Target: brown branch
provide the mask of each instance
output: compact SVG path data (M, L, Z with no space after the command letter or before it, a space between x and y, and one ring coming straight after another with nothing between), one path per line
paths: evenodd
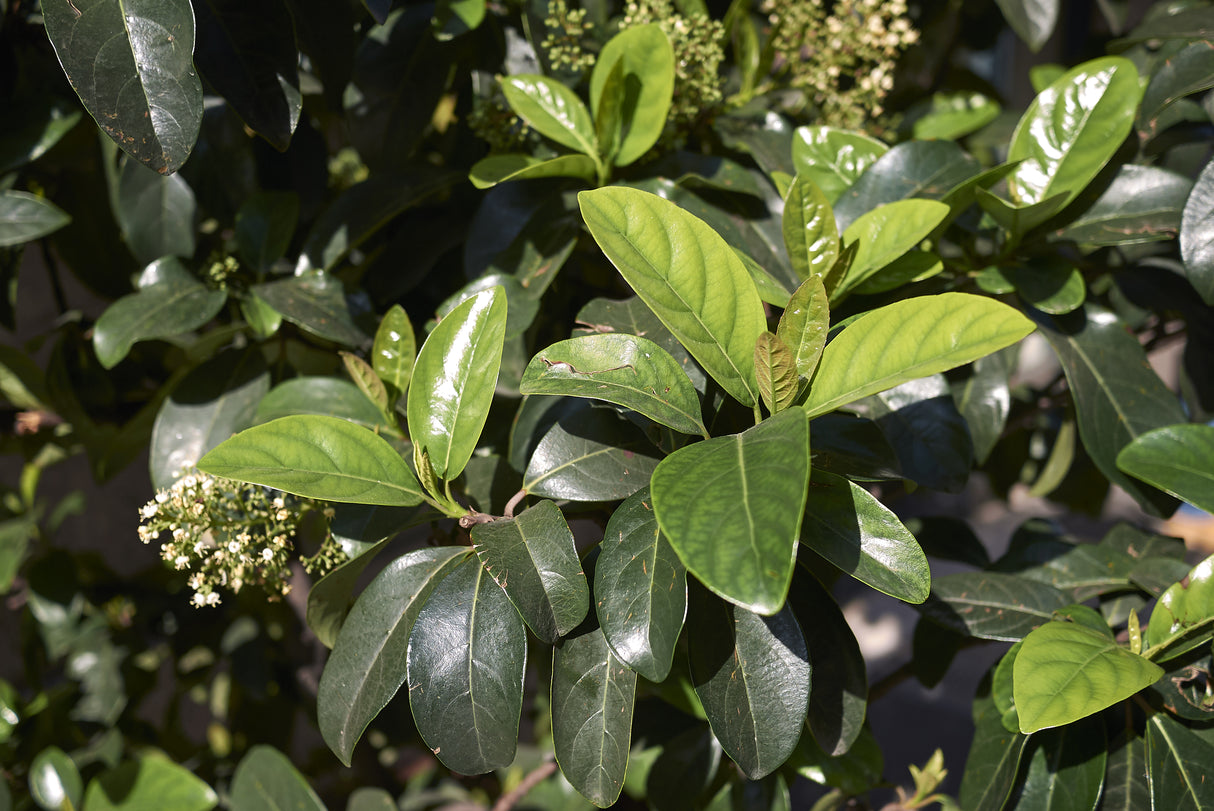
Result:
M557 765L555 760L547 760L542 764L524 777L522 781L511 791L501 796L492 807L491 811L510 811L529 791L556 771Z

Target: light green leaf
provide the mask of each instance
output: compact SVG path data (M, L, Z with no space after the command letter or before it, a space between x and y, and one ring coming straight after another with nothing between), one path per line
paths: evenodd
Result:
M838 231L830 204L822 190L806 176L796 175L784 197L784 207L782 217L782 227L786 249L793 268L800 279L804 280L816 275L820 276L826 273L838 257L839 245Z
M745 268L724 240L700 220L674 204L648 193L619 186L578 193L580 208L593 237L632 288L724 390L744 405L753 407L759 400L753 364L753 345L765 327L762 304Z
M416 355L416 344L414 331L406 311L397 303L390 308L381 321L376 333L371 354L371 363L375 372L389 389L391 404L395 405L396 400L407 392L412 376Z
M1068 201L1068 195L1063 191L1039 201L1018 203L1008 201L982 187L973 188L974 198L983 210L1008 232L1008 239L1013 242L1019 242L1024 235L1033 228L1049 219L1063 208Z
M311 414L341 418L378 432L385 432L391 430L384 420L384 416L362 393L354 384L345 379L332 377L306 376L287 380L274 387L261 401L257 408L255 422L260 424L287 416Z
M251 748L238 764L230 786L229 807L232 811L273 811L289 809L293 811L325 811L324 805L303 776L283 753L269 745L258 745ZM177 806L165 804L165 808Z
M932 95L930 109L926 114L914 121L912 132L916 140L938 139L955 140L978 130L995 120L999 115L1001 107L995 99L976 91L959 91L955 92L938 92Z
M392 506L412 506L421 503L422 494L416 479L406 463L386 441L367 429L341 419L322 416L303 415L284 417L246 430L230 438L209 452L198 463L199 470L210 474L271 487L300 496L335 501Z
M916 247L948 216L950 209L946 204L932 200L910 199L885 204L858 217L841 236L844 244L857 243L857 251L846 274L832 294L832 298L838 298L870 276Z
M369 363L358 355L340 350L338 354L348 375L364 396L384 414L386 422L390 422L392 418L392 408L386 386Z
M1023 161L1007 179L1012 200L1018 203L1038 203L1061 193L1068 202L1084 189L1116 151L1132 127L1141 92L1138 73L1133 63L1122 57L1103 57L1079 65L1066 73L1038 95L1021 119L1012 137L1008 161Z
M542 178L571 177L591 181L596 177L597 168L593 159L585 155L563 155L555 158L545 159L523 154L514 153L487 156L473 165L469 172L469 180L477 189L487 189L507 181Z
M406 678L408 641L415 621L433 590L455 567L466 560L469 552L465 547L451 546L415 550L399 557L380 572L361 594L343 623L321 677L317 697L318 726L325 741L342 762L348 766L355 746L367 726L390 701Z
M493 287L463 302L443 318L427 339L418 355L407 399L408 426L417 456L427 452L436 475L448 480L458 477L478 443L493 397L502 355L506 318L505 294L500 287Z
M599 399L629 408L677 431L687 434L708 436L700 416L700 404L690 379L677 362L662 348L648 339L621 333L602 333L574 338L551 345L534 357L523 374L519 392L525 394L559 394Z
M218 797L212 788L185 768L159 756L151 755L137 761L129 761L107 771L90 781L84 799L83 807L91 811L133 811L137 809L170 808L182 811L207 811L217 805Z
M793 404L799 391L799 377L794 356L788 346L774 333L766 332L760 334L755 347L755 365L757 380L764 404L770 413L774 414L786 409Z
M1180 424L1151 430L1137 437L1120 451L1117 457L1117 464L1120 469L1181 499L1206 512L1214 512L1214 425Z
M37 753L29 767L28 780L30 796L39 807L53 811L60 809L72 809L79 806L83 792L83 785L80 773L75 763L63 750L56 746L48 746Z
M435 5L435 10L431 23L435 38L440 41L446 41L475 29L481 24L486 12L486 0L440 0Z
M730 601L763 614L775 614L783 604L791 578L809 480L809 430L802 411L795 409L777 415L738 435L714 438L685 447L665 458L654 472L651 487L659 526L688 569L711 590Z
M500 86L511 109L539 133L564 146L592 157L598 154L594 125L589 112L574 92L559 82L540 75L519 74L500 78Z
M14 247L40 238L56 231L71 222L71 217L48 200L26 192L9 190L0 191L0 248Z
M817 368L826 340L829 329L829 308L827 295L821 276L811 276L793 293L779 320L777 334L792 352L798 375L808 383Z
M637 160L652 148L662 134L671 102L675 78L675 56L669 40L657 22L626 28L606 43L598 56L590 81L591 108L596 118L602 114L603 92L610 74L617 63L622 63L624 92L619 112L621 132L613 138L615 146L615 166L626 166Z
M984 297L960 293L944 294L906 299L869 312L849 324L824 351L805 406L811 417L831 411L845 404L917 378L939 373L972 361L1017 342L1033 330L1033 323L1006 305Z
M1150 647L1145 652L1152 661L1166 661L1205 643L1214 633L1214 555L1195 566L1185 578L1171 586L1160 596L1151 614L1147 629L1147 635Z
M522 703L527 644L525 626L504 592L488 575L478 559L470 557L448 574L432 593L415 621L408 646L408 675L412 712L419 734L442 763L461 774L480 774L510 765L515 756Z
M799 127L794 134L792 154L796 174L803 175L816 184L830 203L834 203L845 190L873 163L889 149L886 144L866 134L825 126Z
M1014 695L1021 733L1028 734L1043 729L1065 725L1086 717L1129 697L1158 680L1165 673L1161 667L1119 645L1107 635L1075 623L1055 621L1040 626L1025 637L1014 664Z

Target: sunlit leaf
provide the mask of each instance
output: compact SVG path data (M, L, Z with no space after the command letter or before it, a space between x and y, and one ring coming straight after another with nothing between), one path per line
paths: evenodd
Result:
M1116 463L1120 469L1169 493L1207 512L1214 512L1214 425L1181 424L1151 430L1139 436L1119 452Z
M0 191L0 248L12 247L41 238L65 226L72 218L48 200L26 192L9 190Z

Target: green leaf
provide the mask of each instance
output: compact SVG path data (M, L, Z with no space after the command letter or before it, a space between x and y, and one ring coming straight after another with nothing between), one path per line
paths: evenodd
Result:
M799 127L794 134L792 154L796 174L804 176L817 185L832 204L882 155L888 151L888 146L869 135L826 126Z
M502 356L506 317L505 295L500 287L494 287L466 300L443 318L427 339L418 355L407 399L408 423L416 457L427 452L437 475L448 480L455 479L463 469L478 443L492 400Z
M1044 522L1028 521L1013 534L1008 551L991 567L995 571L1013 573L1025 578L1052 585L1066 591L1072 591L1075 600L1085 600L1094 595L1124 589L1130 585L1129 578L1136 561L1129 556L1102 544L1073 543Z
M235 230L237 252L241 259L257 271L268 271L274 263L285 255L295 231L299 217L300 203L299 196L292 192L264 191L252 194L241 206L236 215Z
M960 492L968 482L973 458L972 442L964 419L952 399L948 384L941 374L905 382L894 388L857 402L853 407L859 412L875 421L896 453L902 476L923 486L947 492Z
M384 568L361 594L343 623L321 677L317 697L318 724L324 740L343 763L349 766L354 747L368 725L390 701L406 678L408 644L415 621L436 586L469 556L465 547L438 547L416 550L401 556ZM415 700L428 700L423 695Z
M186 0L127 1L109 0L89 3L81 10L68 0L49 0L42 7L46 30L62 67L77 94L102 131L137 160L163 175L178 171L189 156L199 131L203 112L202 85L193 65L195 25L191 4Z
M423 497L416 479L406 463L386 441L367 429L338 418L308 415L284 417L246 430L230 438L208 453L198 463L199 470L210 474L271 487L305 497L334 501L393 506L411 506L419 504Z
M97 320L93 332L94 349L102 366L108 370L122 361L136 342L173 336L202 327L220 312L228 296L223 290L213 290L195 279L175 258L169 257L156 262L152 267L167 270L162 279L118 300L108 307Z
M773 772L789 758L800 739L809 700L811 670L805 642L796 619L787 607L766 617L723 602L699 590L699 598L689 619L688 653L693 683L717 740L749 779L755 780Z
M1001 435L1011 409L1011 399L1009 380L1015 365L1017 352L1013 347L977 359L972 365L969 376L954 386L953 392L958 409L965 419L972 441L975 461L980 465L985 463Z
M881 749L868 725L862 729L854 745L841 756L830 756L819 747L808 729L803 730L802 737L786 766L801 776L816 783L836 788L841 792L858 795L869 791L881 783L884 761ZM828 805L827 809L837 809L838 805Z
M1062 318L1035 317L1043 335L1050 343L1062 364L1076 407L1080 436L1086 451L1104 476L1127 491L1146 509L1170 513L1174 501L1120 471L1115 463L1118 453L1137 437L1153 429L1187 421L1176 399L1152 369L1140 344L1121 321L1111 313L1086 305L1083 313L1077 312Z
M431 23L435 38L440 41L445 41L478 28L483 20L486 10L486 0L438 0Z
M358 355L340 350L338 354L348 375L360 391L384 416L386 422L392 422L392 406L386 386L369 363Z
M633 410L663 425L686 434L708 436L700 415L700 405L691 381L678 363L662 348L648 339L626 334L606 333L579 337L556 343L537 354L527 366L520 384L522 394L556 394L585 397L607 401Z
M1183 209L1194 182L1180 174L1163 168L1132 165L1121 166L1110 184L1086 210L1057 233L1059 237L1087 245L1109 245L1132 244L1170 239L1180 230Z
M1167 589L1159 598L1151 614L1147 629L1149 644L1146 655L1154 661L1166 661L1205 643L1214 632L1214 555L1195 566L1187 576Z
M1026 748L1027 766L1022 772L1018 792L1014 797L1016 807L1038 809L1045 811L1096 811L1106 769L1107 755L1104 725L1101 719L1093 718L1063 728L1044 731L1031 738Z
M540 75L528 74L501 77L500 85L507 102L515 113L540 134L566 147L593 158L598 155L594 124L586 107L573 91L557 81Z
M917 246L947 217L950 211L948 206L935 200L898 200L883 205L862 215L849 225L842 235L843 243L858 243L857 252L842 281L832 293L832 298L839 297Z
M294 811L325 811L324 805L303 776L283 753L271 746L258 745L251 748L238 764L230 787L229 806L232 811L265 811L269 809L290 809Z
M1151 807L1150 786L1148 775L1146 741L1143 731L1134 729L1133 724L1129 724L1111 741L1108 750L1107 773L1101 799L1101 811L1131 811Z
M1157 133L1164 113L1177 101L1189 95L1214 87L1214 48L1209 41L1196 41L1163 62L1153 74L1144 92L1138 118L1137 125L1144 142Z
M1068 195L1063 191L1039 201L1019 203L1010 202L982 187L973 188L974 198L983 210L1008 232L1008 241L1015 243L1019 242L1025 234L1038 225L1050 219L1068 203Z
M573 536L560 510L550 501L542 501L514 517L475 525L471 533L474 547L486 570L504 591L529 627L541 641L551 645L571 632L584 620L589 609L589 588L578 557Z
M861 487L838 476L815 469L805 503L801 540L804 545L846 573L877 590L909 603L918 604L927 599L931 583L929 567L925 556L914 537L889 509Z
M68 97L45 95L37 95L32 97L11 99L7 108L12 123L0 139L0 173L8 173L38 159L58 143L79 123L83 113L74 99Z
M804 280L825 274L838 258L839 248L838 230L831 206L824 193L807 177L797 174L785 195L782 219L782 227L785 245L794 270L800 279Z
M1147 760L1152 807L1199 811L1214 805L1214 781L1208 780L1208 765L1214 757L1214 749L1207 736L1197 734L1192 727L1172 718L1167 713L1153 713L1147 720Z
M802 411L795 409L774 416L740 434L710 439L682 448L664 459L653 473L652 492L658 524L688 570L712 591L744 608L771 615L783 605L791 578L809 479L809 430Z
M1210 236L1214 228L1214 160L1210 160L1201 172L1183 209L1179 240L1185 275L1207 304L1214 305L1214 237Z
M664 745L649 771L644 787L646 797L657 811L701 811L702 805L699 801L718 772L722 748L705 723L684 731L673 737Z
M383 414L372 404L354 384L344 379L328 377L300 377L285 381L276 386L263 398L258 406L255 420L258 424L293 415L316 415L337 417L376 431L387 431Z
M1116 151L1131 129L1141 92L1137 69L1129 60L1121 57L1103 57L1079 65L1066 73L1038 95L1021 119L1012 137L1008 157L1009 161L1023 160L1007 179L1012 200L1018 203L1038 203L1062 193L1068 203L1084 189Z
M71 222L71 217L48 200L26 192L5 190L0 192L0 248L14 247L40 238L56 231Z
M408 390L412 376L416 355L416 342L413 328L407 314L400 305L396 304L391 307L382 319L375 335L371 356L372 368L389 389L393 403Z
M1001 811L1012 791L1028 736L1006 730L1001 719L1001 713L989 695L974 702L975 733L967 759L958 797L961 807L969 811Z
M1106 635L1074 623L1056 621L1039 626L1025 637L1014 666L1014 693L1021 733L1030 734L1039 730L1068 724L1091 715L1131 696L1159 679L1165 673L1159 666L1119 645Z
M47 811L55 811L79 807L83 791L83 783L78 768L71 758L57 746L48 746L37 753L29 767L28 779L30 795L36 804Z
M780 318L776 333L792 353L798 375L808 381L813 377L824 347L829 329L829 308L827 295L821 276L810 276L792 295Z
M600 298L591 300L577 314L576 321L580 326L573 332L588 334L617 332L643 337L656 343L670 354L692 381L694 388L702 394L705 390L706 376L685 348L641 299L634 297L623 301L614 301Z
M144 266L166 256L191 257L195 249L195 221L197 210L193 191L180 175L168 176L159 174L132 160L125 160L118 181L116 216L126 241L137 261Z
M835 412L815 418L810 424L814 439L812 454L812 468L858 480L883 480L903 478L897 457L885 436L875 422L844 412Z
M1086 297L1086 287L1083 275L1073 263L1060 256L1039 258L1029 263L1011 265L999 270L1014 285L1017 292L1023 300L1040 311L1053 315L1065 314L1081 307Z
M924 615L935 622L965 635L985 639L1014 642L1024 637L1035 628L1051 620L1054 612L1071 602L1067 595L1052 586L1008 574L987 572L966 572L936 577L932 584L932 595L922 608Z
M765 332L760 334L755 347L755 366L757 380L764 404L770 413L774 414L792 406L799 392L799 377L794 356L788 346L774 333Z
M764 302L780 308L786 307L790 296L788 289L755 260L741 250L735 247L733 252L742 262L753 281L760 299Z
M1053 33L1059 16L1060 8L1060 0L996 0L1005 18L1012 28L1034 53L1040 50Z
M724 240L703 222L672 203L648 193L618 186L579 193L578 198L584 219L597 243L630 285L708 373L735 399L752 408L759 400L753 364L754 343L765 327L762 304L745 268Z
M553 649L551 693L551 719L554 752L562 773L579 792L597 806L605 808L615 803L621 792L628 763L637 675L615 656L592 617L586 628L565 639L561 645Z
M597 167L593 159L585 155L567 155L546 159L523 154L512 154L489 155L475 163L469 171L469 180L477 189L487 189L504 182L527 179L569 177L592 181L596 178Z
M1155 429L1142 434L1120 451L1117 457L1117 464L1120 469L1207 512L1214 512L1214 425L1181 424Z
M365 334L354 324L346 302L343 284L338 278L322 270L313 270L289 278L254 286L252 291L286 319L317 337L348 346L360 346L366 339Z
M269 390L270 376L260 353L233 349L222 352L191 370L160 407L153 425L149 451L149 465L153 488L167 488L183 473L195 467L202 455L236 432L252 425L258 404Z
M408 648L408 675L412 712L419 734L442 763L454 771L471 776L507 766L514 760L517 745L527 647L525 626L502 589L486 573L479 560L472 557L455 568L432 593L415 621Z
M332 649L350 609L351 596L362 573L391 539L386 537L376 542L368 542L345 540L341 544L348 557L319 578L308 591L305 617L308 627L326 648Z
M626 28L606 43L598 57L590 79L591 108L596 118L602 114L603 96L608 77L617 64L622 63L624 93L621 101L619 134L615 138L615 166L626 166L636 161L652 148L664 130L675 82L675 55L669 40L657 22Z
M644 488L626 499L613 513L607 524L594 572L595 605L600 626L615 656L651 682L663 682L669 674L677 640L684 623L687 607L686 569L660 530L652 507L649 489Z
M932 95L929 111L912 124L912 134L915 140L928 140L932 139L955 140L975 132L996 120L1001 112L1001 106L996 100L980 92L972 91L937 92Z
M218 797L211 787L183 767L159 756L147 756L140 760L126 762L101 774L89 783L84 800L84 808L94 811L132 811L136 809L171 808L183 811L207 811L217 805Z
M990 299L963 293L947 293L936 296L906 299L869 312L849 324L824 351L805 406L812 418L871 394L886 390L909 380L941 372L972 361L1017 342L1033 330L1033 323L1010 307Z

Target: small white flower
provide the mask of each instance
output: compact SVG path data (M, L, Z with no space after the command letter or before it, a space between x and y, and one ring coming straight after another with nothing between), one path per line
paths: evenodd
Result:
M214 606L220 604L220 595L216 592L212 592L205 596L207 597L205 599L207 605Z
M156 503L163 504L169 500L169 493L165 490L161 490L156 493L155 498Z
M262 560L268 561L272 560L274 554L272 549L268 547L264 547L261 553Z
M228 543L227 548L230 553L235 554L239 553L241 546L237 540L233 540Z
M209 595L204 595L198 592L193 595L191 602L196 607L202 607L207 604L208 598Z
M149 502L142 507L140 513L142 518L146 520L155 517L158 511L158 505L154 502Z
M290 516L290 512L285 509L281 509L276 512L275 516L276 520L280 521L284 521Z
M182 555L180 555L175 558L174 563L175 569L179 570L188 568L189 562L189 557Z

